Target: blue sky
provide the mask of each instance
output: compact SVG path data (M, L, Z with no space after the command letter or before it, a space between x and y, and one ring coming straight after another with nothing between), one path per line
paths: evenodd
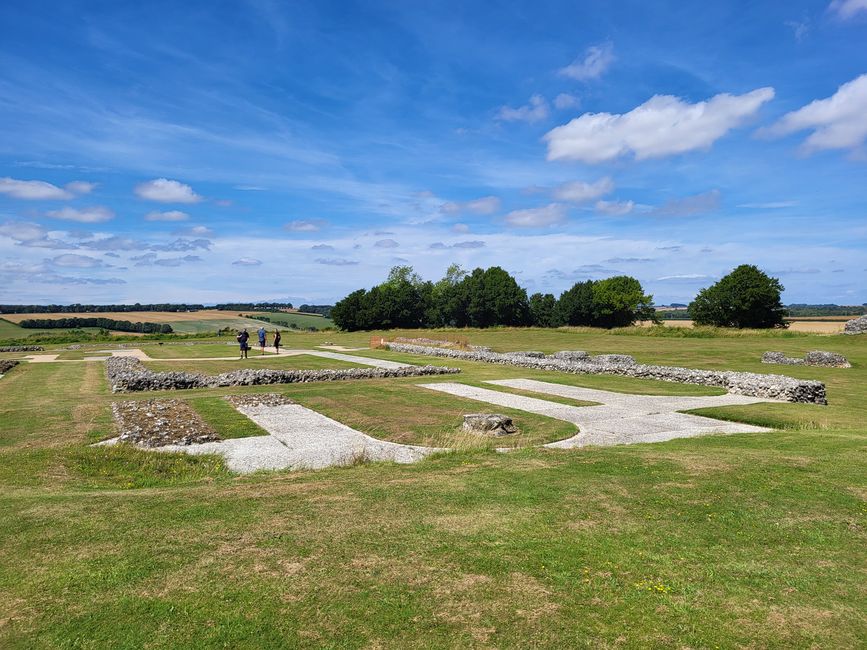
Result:
M739 263L754 263L783 281L785 302L867 303L867 0L804 2L294 2L229 0L220 2L22 2L0 4L0 302L122 302L287 299L325 303L382 280L392 265L409 263L426 278L438 279L452 261L467 267L501 265L531 291L559 293L576 281L625 273L638 277L659 303L685 302Z

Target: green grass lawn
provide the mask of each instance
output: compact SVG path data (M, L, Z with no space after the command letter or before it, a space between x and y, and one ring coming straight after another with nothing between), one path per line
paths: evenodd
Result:
M219 458L153 453L122 446L93 448L88 443L113 435L109 404L129 397L109 393L102 364L20 364L0 380L0 648L356 647L411 648L497 647L852 648L867 645L867 555L867 337L745 335L704 339L618 334L586 330L506 330L466 333L472 342L504 350L584 349L596 353L628 353L645 362L787 374L826 381L830 405L764 404L713 410L713 415L781 428L771 433L715 436L654 444L561 451L530 448L503 454L479 447L433 457L415 465L373 464L311 472L264 473L240 477L228 474ZM404 441L435 440L454 430L463 412L485 407L414 387L418 378L149 393L135 398L167 396L186 399L224 435L259 435L254 426L219 398L231 392L280 392L372 434ZM446 379L477 384L487 379L524 377L647 394L708 394L708 388L614 377L570 375L412 356L413 361L462 366L463 374ZM763 351L776 349L795 356L813 348L842 352L854 363L851 369L769 366L758 363ZM371 333L337 334L293 333L292 347L310 348L327 340L346 346L366 345ZM536 442L564 434L549 420L516 412L515 420ZM398 359L404 355L376 351L362 354Z
M182 370L207 374L217 374L245 368L250 368L288 370L308 370L350 368L364 367L359 364L305 354L289 356L261 355L252 351L248 359L234 358L222 361L189 360L179 361L148 361L144 362L147 367L157 372L177 370Z
M181 359L227 357L239 357L239 344L233 339L218 343L201 343L161 345L153 343L143 344L140 348L150 357L156 359L170 359L174 358ZM256 339L254 332L250 343L252 349L247 353L251 356L261 356L261 350L254 347L252 342ZM265 356L274 356L269 351Z

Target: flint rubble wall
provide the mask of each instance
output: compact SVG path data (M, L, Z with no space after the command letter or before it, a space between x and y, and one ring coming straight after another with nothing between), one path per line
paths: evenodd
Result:
M403 344L389 343L387 348L396 352L426 355L515 366L580 374L604 374L721 387L730 393L804 403L827 404L825 384L812 380L802 380L780 375L729 371L716 371L631 363L625 363L619 355L600 355L585 360L579 357L570 360L558 358L556 354L541 358L522 356L515 353L503 354L491 352L464 351ZM616 363L609 360L613 356L617 358Z

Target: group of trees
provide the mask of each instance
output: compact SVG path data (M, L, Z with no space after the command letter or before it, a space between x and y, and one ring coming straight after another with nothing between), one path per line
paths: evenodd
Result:
M121 321L107 318L97 317L90 318L70 317L72 318L48 319L26 319L19 322L20 327L32 329L68 329L88 327L96 327L108 330L143 333L169 334L174 332L172 328L168 323L139 322Z
M338 302L331 311L331 316L337 326L346 331L395 328L525 326L556 327L562 325L584 325L610 328L629 325L636 321L655 318L651 296L645 295L639 281L629 276L619 276L597 281L578 282L557 299L553 294L536 293L528 297L527 293L510 274L500 267L478 268L469 273L457 265L452 265L438 282L423 281L409 266L395 266L385 281L369 290L359 289Z
M123 304L94 305L73 303L68 305L0 305L0 313L9 314L52 313L90 313L150 311L163 312L176 312L197 311L206 308L200 304L184 304L170 303L142 304L136 303L131 305Z
M788 326L784 319L787 313L781 302L781 292L785 289L778 279L769 276L753 265L740 265L713 285L700 291L688 309L695 324L739 328L780 328Z
M331 305L315 305L303 304L298 307L298 311L303 313L316 314L320 315L326 318L330 318L331 311L334 307Z

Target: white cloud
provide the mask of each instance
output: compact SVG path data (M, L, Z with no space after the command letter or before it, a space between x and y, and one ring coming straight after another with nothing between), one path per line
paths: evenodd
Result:
M631 213L635 206L634 202L630 200L626 201L606 201L600 200L595 203L595 208L597 212L611 216L622 216Z
M665 216L693 216L717 210L720 206L721 194L719 190L715 189L707 192L676 199L671 199L654 211L654 214Z
M800 43L808 34L810 30L810 26L808 21L804 20L805 21L787 21L783 24L792 29L795 40Z
M152 211L145 215L145 221L166 221L172 222L188 220L189 216L187 213L176 210L162 212Z
M505 218L506 223L512 226L519 227L540 227L553 225L562 222L566 216L566 206L556 203L552 203L543 207L518 210L508 213Z
M174 235L198 237L206 237L214 235L214 231L211 229L205 226L198 225L173 231Z
M861 12L867 12L867 0L833 0L829 6L829 10L835 13L842 19L849 19Z
M262 261L254 258L249 258L245 257L232 262L232 265L239 266L260 266L262 263Z
M600 77L609 67L615 58L613 52L613 45L611 42L588 47L583 58L578 58L569 65L559 70L559 74L576 80L585 81Z
M467 233L470 231L470 227L464 223L456 223L451 228L453 232L458 233Z
M148 200L167 203L197 203L204 198L199 195L188 185L176 181L163 178L160 178L138 184L135 188L135 194L141 198Z
M71 268L94 268L103 266L103 262L96 258L84 255L72 254L65 254L54 257L50 261L57 266Z
M65 189L72 193L80 195L84 194L88 194L96 188L96 183L81 181L73 181L65 184Z
M557 200L569 201L577 203L581 203L596 199L609 193L614 190L614 183L610 177L604 177L593 183L579 181L575 181L567 183L555 188L553 195Z
M488 196L464 202L447 202L440 207L440 211L447 214L472 213L482 215L487 215L492 214L500 209L501 203L500 199L495 196Z
M554 128L543 137L548 143L548 160L578 160L589 163L597 163L614 159L632 152L637 160L677 154L697 149L706 149L730 130L740 125L774 96L774 90L767 86L742 95L719 94L706 101L690 104L674 96L658 94L626 114L586 113L564 125Z
M341 258L317 258L315 261L316 263L324 265L337 266L352 266L360 264L358 261Z
M504 121L525 121L531 123L546 119L549 114L549 107L547 102L541 95L535 94L530 99L528 104L517 108L513 108L508 106L503 106L498 110L497 119Z
M19 180L8 177L0 178L0 194L5 194L13 198L29 200L60 200L72 198L73 195L69 192L54 185L43 181L33 180Z
M828 149L853 149L864 143L867 138L867 73L862 75L840 86L835 94L828 98L814 101L803 107L787 114L774 124L758 131L759 135L774 137L786 135L803 130L813 130L801 147L807 153Z
M115 213L108 208L101 206L96 206L78 209L67 206L58 210L48 211L46 215L53 218L74 221L82 223L98 223L108 221L114 218Z
M694 274L681 274L664 276L657 278L657 281L680 281L687 280L691 281L698 280L709 279L713 276L702 274L692 273Z
M8 237L19 242L23 242L41 239L47 237L47 232L41 225L34 223L7 221L0 225L0 236Z
M559 110L563 110L580 106L580 98L567 93L559 93L554 100L554 106Z
M284 229L295 232L314 232L320 230L324 222L320 220L294 220L284 225Z
M395 248L399 247L399 243L392 239L384 239L376 242L374 246L378 248Z
M736 205L738 208L751 209L781 209L793 207L798 205L798 201L777 201L773 202L768 202L748 203Z

